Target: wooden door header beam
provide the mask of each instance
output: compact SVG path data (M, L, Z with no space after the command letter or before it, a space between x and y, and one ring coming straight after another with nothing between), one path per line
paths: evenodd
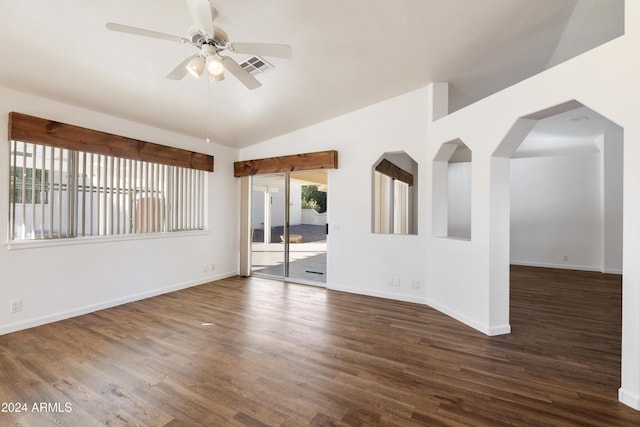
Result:
M213 156L135 139L31 116L22 113L10 112L9 117L9 139L73 150L122 158L213 172L214 168L214 160Z
M326 169L338 169L338 156L337 151L333 150L326 151L300 154L251 160L234 162L234 177L240 177L260 174L281 173L299 171L304 171Z
M386 159L383 159L375 168L376 171L381 173L394 179L400 180L412 187L414 181L412 174L399 167Z

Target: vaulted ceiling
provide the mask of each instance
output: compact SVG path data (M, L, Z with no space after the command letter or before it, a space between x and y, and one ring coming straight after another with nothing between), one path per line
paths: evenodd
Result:
M302 128L438 81L449 81L451 109L456 110L622 34L623 0L341 0L211 0L217 14L215 24L225 30L232 41L287 43L293 48L293 59L266 58L275 68L257 76L264 86L250 92L230 75L222 83L187 77L177 82L164 77L184 58L195 53L194 46L107 31L105 22L114 22L186 37L192 21L184 0L0 0L0 58L0 85L131 120L231 146L242 147ZM250 56L232 54L240 62Z

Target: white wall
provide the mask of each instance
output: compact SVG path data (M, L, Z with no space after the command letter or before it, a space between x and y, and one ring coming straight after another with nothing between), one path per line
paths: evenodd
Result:
M601 169L605 171L601 178L602 195L603 235L603 271L620 274L623 270L623 210L624 206L623 199L624 140L623 129L618 125L610 124L601 139L600 145L602 154L601 159Z
M233 163L236 159L236 150L90 111L0 87L0 165L8 165L8 112L14 111L139 139L215 155L215 173L207 175L208 204L207 209L208 230L204 232L179 234L152 238L119 239L115 238L95 238L68 245L61 241L51 242L44 245L8 245L6 240L8 219L8 173L0 173L0 233L3 243L0 247L0 333L5 333L114 305L202 283L213 279L236 274L238 270L238 182L233 176ZM22 312L9 314L9 302L16 299L22 299ZM215 263L215 270L211 271L211 263Z
M636 118L640 87L637 76L640 72L640 61L636 52L640 41L640 2L626 1L625 6L625 35L434 122L429 127L429 157L434 157L441 144L460 138L473 152L472 242L456 242L449 239L434 239L429 243L427 299L429 303L479 329L490 333L509 331L509 281L510 165L515 132L548 113L549 108L576 100L624 127L624 200L622 366L620 401L640 410L640 277L640 196L640 184L640 124Z
M285 221L285 196L286 198L284 179L284 175L276 179L271 179L263 182L260 177L252 177L254 184L261 187L268 186L271 190L270 196L271 208L271 227L283 226ZM291 181L290 188L290 214L289 221L290 225L297 225L302 223L301 202L302 183ZM265 202L264 191L253 190L251 224L254 229L262 229L264 226L264 204Z
M622 245L623 133L620 127L611 122L605 134L596 139L600 151L568 155L516 158L511 161L511 220L510 253L512 264L599 271L622 274Z
M448 163L447 196L447 212L448 216L447 220L448 236L456 238L470 239L471 235L471 210L472 180L472 162Z
M290 185L290 211L289 215L290 225L297 225L302 224L302 184L298 182L294 182L292 181Z
M602 264L602 226L600 153L584 153L586 154L545 157L520 158L511 160L511 231L510 242L512 263L557 268L567 268L600 271Z
M323 123L241 150L240 159L260 158L301 152L300 143L304 141L304 151L335 149L339 151L340 169L329 172L332 203L329 219L328 287L367 294L422 301L489 335L509 332L509 269L510 169L514 132L529 131L537 116L530 115L573 100L577 100L624 127L624 214L622 376L619 397L626 404L640 410L640 262L640 173L640 123L637 119L637 108L640 97L640 60L637 51L640 40L640 2L627 0L625 4L625 35L447 116L440 86L419 90ZM371 207L371 165L384 151L406 150L420 165L420 234L416 236L377 235L370 233L370 217L362 207ZM473 152L472 178L471 241L432 237L432 162L441 144L461 139ZM398 288L388 285L389 277L400 277ZM412 289L411 280L420 283L420 289Z
M421 89L317 125L240 150L240 160L299 153L302 141L305 152L338 149L340 168L328 172L331 201L327 284L329 288L427 303L485 333L494 334L509 332L509 293L510 155L497 154L503 141L519 118L576 99L624 127L624 204L622 362L620 400L640 410L640 262L640 143L640 123L637 118L640 89L640 60L636 50L640 43L640 1L625 1L625 35L445 117L446 106L429 98L441 90ZM207 275L194 270L213 257L221 273L236 270L238 184L231 176L234 151L211 145L207 150L216 155L217 171L209 180L210 190L209 220L213 231L201 235L152 240L98 243L90 245L0 251L4 308L13 298L23 298L24 312L10 316L0 309L0 322L4 331L89 309L200 282ZM419 236L374 235L370 232L371 166L384 152L404 150L418 162L420 170ZM460 138L473 151L471 231L471 241L432 237L432 161L441 144ZM3 89L0 95L0 129L6 129L6 112L14 110L138 138L169 144L180 144L195 150L201 142L109 117ZM6 232L8 173L0 176L0 226ZM6 145L0 152L0 164L8 164ZM31 269L34 262L47 268Z
M405 151L414 159L424 159L426 128L425 118L429 111L427 89L422 89L323 123L240 150L241 160L299 153L302 141L305 152L336 149L339 156L339 169L328 171L328 185L331 204L328 214L329 226L327 288L413 301L424 302L425 271L424 267L425 253L424 240L417 236L384 235L371 233L372 180L371 175L372 165L386 152ZM418 162L419 170L428 170L429 165ZM425 220L424 208L420 208L420 222ZM421 181L426 174L418 173Z
M327 212L322 213L318 213L313 209L301 209L301 224L318 225L327 225Z

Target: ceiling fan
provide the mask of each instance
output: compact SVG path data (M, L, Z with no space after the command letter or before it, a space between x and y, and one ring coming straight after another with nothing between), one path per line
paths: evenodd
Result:
M213 25L215 11L208 0L185 0L195 25L189 29L187 38L164 33L111 22L105 23L108 30L181 43L188 43L199 49L197 53L186 58L165 77L174 80L180 80L188 73L199 79L206 69L211 80L223 80L225 70L230 73L249 89L253 90L261 86L260 82L247 71L232 57L222 54L228 52L283 58L292 58L291 46L283 44L261 43L230 42L226 33L220 28Z

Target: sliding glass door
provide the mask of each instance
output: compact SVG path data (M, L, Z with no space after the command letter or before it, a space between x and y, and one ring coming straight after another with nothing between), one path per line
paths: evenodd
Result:
M286 197L285 190L285 174L275 174L273 175L257 175L253 177L252 188L251 213L252 267L252 273L279 278L284 277L285 258L284 253L284 234Z
M326 282L327 225L327 176L325 171L317 172L302 172L253 176L251 203L252 274L323 286Z

